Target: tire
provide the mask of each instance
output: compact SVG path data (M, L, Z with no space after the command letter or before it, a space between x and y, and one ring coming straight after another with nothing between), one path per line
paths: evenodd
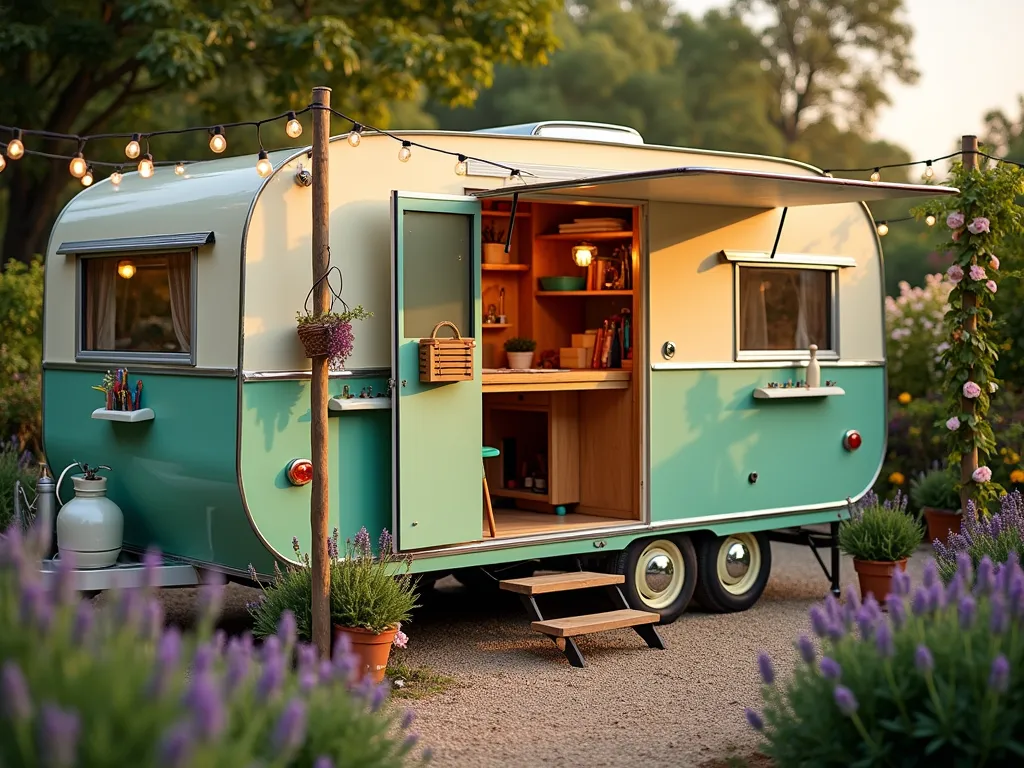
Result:
M719 613L741 612L750 608L759 600L767 584L770 575L772 558L769 538L765 532L732 534L720 537L711 535L701 537L697 545L698 576L695 594L697 601L708 611ZM731 549L734 555L738 554L737 546L742 547L746 554L741 563L730 568L728 561Z
M673 535L634 540L626 549L614 556L611 561L611 571L625 576L625 582L621 587L628 603L633 609L655 612L661 615L658 624L670 624L684 613L692 598L697 579L697 562L694 547L687 535ZM648 569L655 566L668 569L659 573Z

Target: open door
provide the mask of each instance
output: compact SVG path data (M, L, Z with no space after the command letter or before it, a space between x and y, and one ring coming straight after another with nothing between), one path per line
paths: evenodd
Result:
M421 383L419 372L419 340L430 337L438 322L453 322L462 336L480 340L480 277L481 205L476 198L417 194L392 192L392 375L394 379L393 416L393 528L399 552L479 540L483 533L482 470L482 391L480 347L473 349L473 380L444 383ZM437 336L450 336L451 328L442 328Z

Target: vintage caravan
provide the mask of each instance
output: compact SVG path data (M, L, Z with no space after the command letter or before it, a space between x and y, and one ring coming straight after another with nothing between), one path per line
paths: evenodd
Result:
M604 125L546 123L470 133L416 132L331 139L329 184L331 284L349 306L361 305L374 316L356 323L354 352L330 380L330 520L345 536L388 528L419 573L514 580L546 567L619 575L629 608L673 622L695 596L713 611L745 610L760 597L771 567L769 532L833 523L874 483L887 446L882 250L866 202L956 193L950 188L843 180L785 159L647 145L635 131ZM127 567L125 555L155 544L168 557L168 584L190 583L207 568L244 580L250 563L262 575L292 558L292 537L309 547L310 364L296 334L296 318L312 286L310 149L271 152L273 173L261 178L251 156L192 163L182 176L161 168L150 179L127 173L119 186L98 182L71 200L53 228L45 277L44 426L46 457L55 471L75 462L106 465L106 496L123 511L123 554L115 567L79 571L83 588L102 589ZM421 350L455 335L468 341L456 380L431 380L445 365L421 371ZM135 412L95 390L108 371L126 370L129 406L143 381Z

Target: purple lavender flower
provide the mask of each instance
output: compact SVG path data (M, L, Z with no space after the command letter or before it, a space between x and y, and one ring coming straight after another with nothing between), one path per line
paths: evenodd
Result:
M893 574L891 583L892 593L898 596L904 596L910 593L911 581L909 575L898 567Z
M32 714L32 704L28 684L18 664L14 661L9 660L4 662L0 676L0 709L12 720L16 722L28 720Z
M918 644L915 654L915 667L923 674L928 674L934 669L934 659L928 647L923 644Z
M958 614L961 629L967 630L972 626L976 612L976 604L973 598L968 595L964 595L961 599L958 606Z
M371 712L376 712L380 710L387 698L388 690L386 682L381 684L375 685L370 696L369 707Z
M832 680L836 680L840 679L842 673L842 669L839 663L835 660L827 656L823 656L819 664L822 677Z
M258 576L254 566L250 563L248 566L248 575L250 580L254 582L258 582Z
M992 592L995 585L994 570L992 562L987 555L981 560L978 566L976 583L975 588L975 594L988 594Z
M812 664L816 657L816 651L812 640L805 634L801 634L798 639L796 645L801 657L806 664Z
M1012 615L1016 616L1020 616L1024 615L1024 576L1015 573L1010 582L1007 592L1008 601Z
M162 556L160 550L155 547L149 547L145 553L143 559L144 573L144 582L147 589L152 589L157 586L159 578L159 569L163 562Z
M889 594L885 600L886 608L891 620L893 627L898 629L902 626L906 618L906 610L904 600L900 597L894 594Z
M429 747L425 747L421 753L421 757L424 762L428 763L433 760L433 750Z
M81 726L77 713L71 710L65 710L55 705L47 704L42 706L40 713L39 734L39 750L42 763L53 768L71 768L75 762Z
M277 628L277 633L285 647L292 647L296 641L297 631L297 626L294 613L290 610L284 610L280 617Z
M929 612L930 606L930 597L929 592L925 587L921 586L914 593L911 602L911 610L915 616L922 616Z
M226 692L230 694L236 690L248 676L251 660L243 645L239 643L232 642L227 651L227 669L225 677Z
M761 651L757 657L757 661L760 675L762 680L765 685L772 685L775 679L775 675L772 663L770 658L765 652Z
M385 557L392 552L393 542L390 532L385 527L381 533L378 542L378 552L381 557Z
M199 591L198 612L201 621L208 620L212 621L219 615L223 603L224 583L223 577L215 573L213 580L204 583Z
M299 643L297 649L298 668L300 672L305 671L316 672L319 659L316 647L308 643Z
M185 704L193 711L196 728L199 735L203 738L210 740L214 739L222 733L227 723L227 718L223 701L219 690L212 675L208 671L200 674L194 674L189 687L185 695Z
M300 747L306 735L306 706L300 698L293 698L285 706L275 726L272 739L275 750L279 753L287 754Z
M193 748L193 736L190 724L186 722L177 724L167 731L161 739L158 749L159 765L169 768L186 768L189 764Z
M339 531L336 526L333 530L332 535L327 542L329 558L333 561L338 560L340 555L338 543L339 535Z
M1005 655L1000 654L992 661L988 683L989 688L996 693L1001 694L1006 692L1009 685L1010 665Z
M945 590L941 582L935 582L928 589L928 598L929 612L934 613L945 607L945 599L946 595Z
M419 735L415 733L408 733L403 740L402 745L407 751L413 749L419 740Z
M880 621L876 628L875 637L876 647L880 655L884 658L891 658L895 652L892 632L888 623L884 621Z
M75 554L71 551L62 551L57 561L56 584L56 597L58 604L64 605L69 603L76 598L75 581Z
M300 554L301 550L300 543L297 537L293 536L292 541L292 548L296 555Z
M319 756L313 764L313 768L334 768L334 763L329 757L325 756Z
M823 638L828 634L828 620L824 612L819 606L815 605L810 610L809 614L812 630L816 636Z
M412 724L415 719L415 712L410 709L406 709L403 713L400 723L401 730L407 730Z
M1007 630L1009 622L1008 612L1005 601L1002 597L997 594L991 598L990 628L993 634L1002 634Z
M877 609L877 603L875 603L875 610L868 604L863 605L857 612L856 619L861 638L868 641L874 634L876 630L876 624L878 620Z
M851 690L845 686L841 685L837 685L834 691L834 698L837 706L841 713L846 716L851 716L858 710L858 703L856 698Z
M956 554L957 572L958 576L962 576L967 584L973 580L973 566L971 558L967 552L961 551Z
M846 590L842 613L842 619L843 623L847 629L852 629L856 621L856 616L861 606L858 594L856 588L851 585Z
M150 599L145 602L143 613L143 637L147 639L155 639L159 637L162 631L164 624L164 613L162 604L158 601L154 599Z
M91 629L94 623L95 610L90 600L82 600L76 607L75 616L72 631L72 639L75 644L83 644Z
M215 650L210 644L204 643L196 648L195 655L193 661L193 674L198 675L202 675L211 669L215 658Z
M361 556L368 557L372 556L370 538L367 530L364 525L356 535L354 544L357 556Z
M262 674L257 684L257 692L256 694L258 699L266 699L270 698L277 693L284 679L285 667L283 656L278 655L269 659L264 662Z

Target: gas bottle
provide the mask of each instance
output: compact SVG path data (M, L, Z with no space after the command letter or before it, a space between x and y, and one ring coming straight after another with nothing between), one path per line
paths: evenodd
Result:
M108 567L116 563L122 548L124 520L123 511L106 496L107 479L97 474L99 469L111 470L105 464L93 467L75 462L64 469L56 485L56 498L60 504L60 487L66 473L74 467L79 467L84 473L71 476L75 496L60 508L56 521L57 548L59 553L72 553L76 569L94 569Z

